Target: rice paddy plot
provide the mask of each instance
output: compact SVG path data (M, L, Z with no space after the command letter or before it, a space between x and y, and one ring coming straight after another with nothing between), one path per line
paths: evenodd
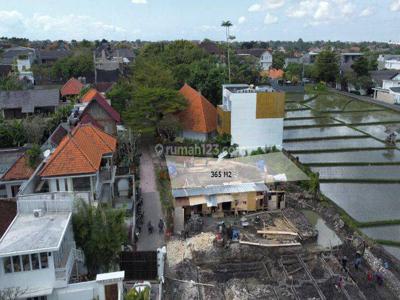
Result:
M373 239L382 239L400 242L400 225L389 225L385 226L381 226L373 227L361 228L361 231L365 234ZM398 218L400 219L400 215ZM385 238L382 237L384 236Z
M394 121L392 122L399 121L400 123L400 114L393 111L385 110L386 111L364 112L343 113L341 114L330 114L330 116L334 118L347 124L361 124L374 123L385 122Z
M293 102L288 102L290 103L286 103L285 108L286 109L309 109L309 108L299 103Z
M367 133L376 138L383 140L385 140L390 133L395 131L398 135L398 140L400 137L400 121L399 124L392 124L372 125L362 125L354 127L356 128Z
M321 153L303 154L296 154L297 157L299 157L300 161L305 164L318 164L325 163L336 164L340 165L342 163L366 163L364 164L373 163L400 163L400 151L393 149L389 149L387 150L377 150L355 151L349 151Z
M311 118L307 119L287 119L283 122L285 127L290 126L326 126L338 124L342 124L341 123L337 121L330 118Z
M318 172L321 180L326 179L332 179L336 180L345 179L354 179L369 180L373 179L382 180L400 180L400 166L396 165L387 165L385 166L346 166L324 167L313 167L312 170L314 172ZM399 218L400 220L400 213Z
M321 138L340 137L347 136L345 137L354 136L363 136L364 134L357 131L346 126L336 126L334 127L323 127L296 129L288 129L284 130L284 139L291 139L314 138Z
M372 148L385 148L385 144L376 140L372 138L368 138L346 139L334 139L323 141L311 141L289 142L285 142L283 146L287 151L314 151L316 152L320 150L337 149L349 149Z
M336 112L345 111L362 111L367 110L382 109L375 105L366 103L352 98L337 94L321 94L316 98L312 101L306 104L314 109L322 112L325 111L338 111Z
M287 111L285 117L288 118L305 118L318 117L318 113L314 112L310 110L299 110L297 111Z
M399 198L400 192L400 184L380 184L358 183L321 183L320 187L323 194L329 198L348 213L352 217L358 221L363 222L375 221L392 220L399 218L400 204ZM380 239L386 239L384 235Z
M392 246L383 245L383 247L386 251L394 256L398 259L400 260L400 247Z

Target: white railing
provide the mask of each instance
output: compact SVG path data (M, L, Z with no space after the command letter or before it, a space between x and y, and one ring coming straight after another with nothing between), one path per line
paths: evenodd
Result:
M51 200L45 199L41 200L33 199L28 199L20 200L20 198L17 202L17 209L18 213L29 213L33 212L33 210L37 209L41 209L45 212L72 212L73 208L73 199L65 200Z
M65 267L61 268L56 268L55 271L55 275L57 280L68 282L69 279L72 271L73 265L75 261L75 253L74 248L71 248L68 258L66 262Z

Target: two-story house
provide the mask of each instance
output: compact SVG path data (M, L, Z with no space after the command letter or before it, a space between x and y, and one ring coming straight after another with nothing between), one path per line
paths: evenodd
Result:
M69 199L80 198L89 203L96 201L108 202L112 200L114 193L114 184L116 169L113 163L113 156L116 151L117 139L91 124L78 124L75 128L62 139L60 143L53 152L49 150L45 159L28 181L21 187L19 197L21 199L34 199L39 196L48 199Z
M63 300L71 300L75 299L86 300L98 299L103 300L122 300L123 285L124 271L97 275L96 280L75 283L79 278L79 271L82 267L84 262L84 256L82 251L76 248L72 228L72 211L73 201L43 200L39 197L34 200L17 200L17 214L0 240L0 289L4 291L12 291L18 299ZM116 291L116 295L112 298L106 296L109 289Z

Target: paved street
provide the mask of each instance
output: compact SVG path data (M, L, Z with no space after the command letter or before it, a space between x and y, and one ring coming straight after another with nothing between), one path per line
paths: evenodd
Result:
M162 219L162 209L157 188L155 172L150 150L148 149L144 149L141 157L140 172L141 188L143 199L144 219L144 223L137 246L137 251L150 251L155 250L164 244L164 234L159 234L158 229L158 224L161 217ZM147 228L147 224L150 220L154 227L154 232L149 235Z

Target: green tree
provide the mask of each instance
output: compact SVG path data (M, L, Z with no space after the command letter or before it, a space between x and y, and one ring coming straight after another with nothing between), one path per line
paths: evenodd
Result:
M36 168L40 162L41 160L41 149L39 145L38 144L34 144L31 148L26 151L28 158L28 159L27 163L30 168Z
M140 86L135 91L132 99L123 115L125 121L130 128L136 132L143 134L152 134L156 133L162 119L166 116L177 112L184 109L186 106L186 101L178 92L172 89L162 88L153 88Z
M351 67L353 70L357 75L358 76L367 76L369 73L369 63L368 59L364 56L360 56L362 57L357 58L351 66Z
M214 58L207 58L195 62L190 65L190 75L187 80L187 83L202 93L209 101L215 105L219 104L222 98L221 91L221 86L225 81L226 76L225 73L225 69L216 62Z
M107 94L107 98L111 100L111 104L114 109L116 109L120 114L124 111L129 100L132 99L134 90L133 84L127 79L123 79L114 84L112 88Z
M303 65L298 63L289 63L285 69L285 78L289 80L294 81L299 80L302 76L303 69Z
M165 137L168 141L173 141L177 135L182 129L182 125L178 118L174 115L172 114L168 114L162 118L159 123L158 127L158 131L160 135Z
M51 72L53 79L61 80L65 81L72 77L88 76L94 72L94 65L93 58L90 52L85 51L75 55L62 58L56 61L56 63L52 67Z
M90 275L93 276L101 272L108 272L114 269L121 247L127 240L127 231L125 223L125 214L124 210L114 209L100 206L95 207L79 199L76 211L73 215L73 223L74 235L77 245L84 251L87 267Z
M231 27L234 25L230 22L232 21L227 20L222 22L221 26L225 28L226 32L226 37L227 53L228 71L228 80L229 84L231 81L231 77L230 60L230 46L229 48L230 43L229 42L231 38L230 33L230 27Z
M141 291L140 292L135 289L131 289L126 295L124 300L150 300L150 290L149 288L145 288Z
M149 59L142 57L138 57L135 62L133 69L133 84L137 87L162 88L170 88L172 89L177 87L177 83L175 79L171 70L164 64L160 60L154 59Z
M330 50L324 50L319 53L316 59L315 66L315 73L316 79L321 81L328 82L334 82L339 73L339 69L338 58L335 52L334 52Z
M0 77L0 90L3 91L21 90L23 89L23 85L18 79L15 75L8 75L10 76Z
M283 69L283 68L285 64L285 55L284 53L279 51L275 51L273 54L272 68L277 69Z

